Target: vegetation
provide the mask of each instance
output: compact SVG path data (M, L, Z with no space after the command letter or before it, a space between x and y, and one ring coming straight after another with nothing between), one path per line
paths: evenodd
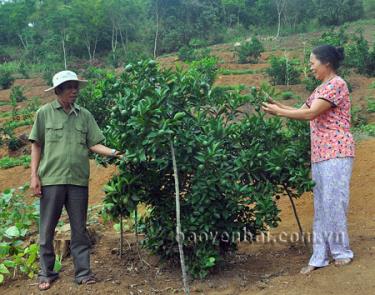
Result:
M367 99L367 111L371 113L374 113L375 111L375 99L372 97L371 97Z
M239 75L250 74L254 74L255 72L255 71L250 69L238 70L225 69L221 69L219 70L220 74L225 75Z
M272 83L275 85L289 85L298 84L300 81L300 76L302 72L299 67L300 62L296 59L290 59L286 56L280 57L272 56L270 60L271 67L266 70L271 79Z
M243 42L240 46L236 46L235 49L235 54L237 55L239 64L240 63L257 63L260 56L263 51L264 53L264 48L262 44L256 37L252 37L250 41Z
M25 240L31 233L31 231L36 229L37 224L39 217L39 205L38 200L32 205L26 205L24 201L24 193L28 188L27 184L26 186L20 187L18 191L14 189L6 189L0 196L0 205L1 209L0 214L0 285L4 282L7 277L14 277L18 274L22 274L32 278L36 275L38 268L37 257L38 259L38 245L25 242Z
M174 147L181 193L181 226L185 238L182 242L189 273L195 277L204 277L222 258L222 253L236 250L237 240L225 236L238 233L241 239L251 239L261 232L278 225L278 211L274 198L279 193L287 191L296 197L312 187L309 172L309 137L308 126L300 122L288 123L288 128L283 128L279 118L266 119L259 111L253 116L238 113L238 108L245 103L252 103L258 111L259 105L267 96L263 94L266 89L258 90L254 88L249 96L240 96L234 93L212 91L210 82L206 82L206 75L195 68L185 71L161 70L153 60L127 66L127 71L119 77L96 84L97 93L103 93L104 103L111 102L112 107L106 109L107 127L105 132L107 143L125 152L125 157L119 164L119 174L112 179L106 188L105 208L116 218L129 215L140 201L150 207L150 213L146 220L144 246L167 260L178 261L175 227L176 217L174 198L175 190L170 145ZM195 241L190 238L194 234L208 236L207 240ZM219 233L216 239L209 238L214 233ZM107 85L110 91L105 92L102 85ZM249 236L242 235L245 228Z
M354 128L363 126L367 124L367 116L364 111L362 107L358 106L352 106L351 109L351 124Z
M17 102L15 103L21 102L27 99L23 92L23 87L21 86L14 86L11 90L10 96L10 100L13 101Z
M281 99L285 100L292 99L300 99L300 97L292 92L293 91L284 91L286 92L282 92L281 95L280 93Z
M118 0L114 1L92 0L69 0L65 1L53 0L45 1L30 0L26 1L4 1L0 7L0 45L17 47L17 52L15 56L4 49L0 53L0 57L6 61L21 60L19 72L27 78L30 68L27 64L44 64L46 72L53 68L63 68L66 64L70 69L75 67L77 58L87 58L92 65L98 57L109 65L116 66L150 56L158 56L164 53L176 51L196 40L204 40L209 44L221 42L226 38L233 39L240 32L256 32L259 28L266 29L272 34L281 33L298 32L318 23L322 25L338 25L361 18L366 13L370 18L374 8L366 2L365 11L362 1L344 1L334 0L327 4L323 1L305 0L286 0L282 9L271 0L246 1L242 0L201 1L189 0L185 1L169 0Z
M14 78L12 77L12 73L8 70L1 67L0 68L0 85L1 89L6 89L10 88L10 87L13 83L14 82Z
M194 39L190 41L188 46L184 46L179 49L178 54L179 60L186 62L198 61L209 56L211 50L207 47L207 43L203 41L195 39Z
M21 166L21 165L28 169L29 166L31 161L31 157L29 155L25 155L18 158L5 156L0 159L0 169L6 169L11 168L17 166Z
M375 47L371 49L367 40L363 36L362 30L360 29L350 34L346 32L347 26L343 26L338 30L332 29L328 31L323 33L319 39L315 43L314 41L314 46L325 44L330 44L330 45L343 47L345 51L345 58L343 66L347 69L352 68L356 69L358 73L363 74L370 76L375 76Z

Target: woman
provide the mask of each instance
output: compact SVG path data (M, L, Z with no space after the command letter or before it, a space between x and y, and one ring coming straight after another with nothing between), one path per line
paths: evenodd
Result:
M354 141L350 129L350 105L349 92L345 81L337 75L337 70L344 58L344 52L342 48L338 48L328 45L324 45L314 48L310 56L311 69L317 79L323 82L314 91L303 106L299 109L292 108L272 100L268 103L263 104L264 111L274 115L300 120L310 120L312 177L316 184L314 188L314 200L313 253L308 265L301 269L301 273L309 275L313 270L329 265L329 252L335 261L336 267L348 264L353 260L353 253L350 248L347 230L347 220L346 216L349 200L349 187L354 155Z

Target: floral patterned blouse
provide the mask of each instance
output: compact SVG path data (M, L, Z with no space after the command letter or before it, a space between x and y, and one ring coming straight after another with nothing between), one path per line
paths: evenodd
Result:
M311 139L311 161L314 163L330 159L344 157L354 157L355 146L353 137L350 131L350 125L351 115L350 110L351 106L347 84L341 77L335 75L335 77L317 87L305 103L310 108L314 99L324 99L332 104L332 108L322 114L313 120L310 121Z

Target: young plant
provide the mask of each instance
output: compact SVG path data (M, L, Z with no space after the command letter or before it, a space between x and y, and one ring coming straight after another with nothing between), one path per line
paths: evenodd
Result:
M235 53L238 59L238 62L242 64L245 63L257 63L262 52L264 52L264 48L261 42L256 37L252 37L250 41L247 41L243 43L239 46L235 47Z
M299 84L300 80L301 71L299 67L299 61L296 59L289 59L287 56L279 57L272 56L270 60L271 67L267 68L266 72L270 77L273 85L288 85Z
M106 196L105 196L103 209L114 221L119 222L120 230L120 257L122 257L123 249L123 222L124 218L129 217L132 211L136 210L136 207L140 199L138 195L138 189L137 178L134 178L129 172L124 171L119 175L114 176L105 186L104 189Z
M0 286L6 278L14 276L18 273L27 275L30 279L34 277L38 270L38 265L37 260L39 248L38 244L32 244L25 246L24 240L30 233L30 229L36 226L39 218L38 202L31 205L24 204L24 198L23 193L28 189L28 185L18 189L22 194L18 193L15 189L8 189L3 192L0 197L0 257Z
M0 68L0 85L1 89L9 89L15 80L10 71L1 67Z
M23 92L23 87L21 86L15 86L11 89L10 98L11 101L15 101L16 103L21 102L27 99Z

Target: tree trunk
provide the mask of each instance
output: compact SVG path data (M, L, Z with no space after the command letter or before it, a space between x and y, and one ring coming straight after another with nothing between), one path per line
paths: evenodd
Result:
M157 56L157 47L159 31L159 8L158 1L156 1L156 19L156 29L154 43L154 50L153 54L155 60Z
M96 35L94 46L92 57L93 60L95 57L96 50L98 38Z
M180 213L179 185L178 172L176 163L175 154L173 143L171 140L170 145L172 158L174 174L175 184L176 207L176 229L177 239L180 256L180 261L182 273L184 288L185 294L190 294L190 293L187 276L184 258L183 246L181 238L182 238L181 228Z
M18 34L19 40L20 38L21 43L25 50L26 52L28 50L27 41L24 41L22 35L23 34Z
M120 259L122 258L123 250L123 217L121 213L120 218L120 246L119 253Z
M118 29L119 31L121 42L122 47L124 52L125 55L127 51L127 37L125 38L125 42L124 40L121 28L119 27ZM125 33L127 36L126 30Z
M277 33L275 37L277 40L279 37L280 33L281 19L281 14L282 13L278 12L278 24Z
M91 47L90 41L88 36L87 35L86 33L86 37L85 42L89 57L89 62L92 63Z
M65 40L65 30L63 30L62 40L62 44L63 52L64 62L65 70L67 70L67 60L66 55Z
M306 241L304 236L304 232L300 222L298 214L292 197L286 185L282 185L284 186L284 189L287 193L290 200L295 217L299 228L300 234L305 246L306 246Z
M276 4L277 11L278 15L278 26L277 33L275 37L276 39L279 38L280 33L281 21L281 16L285 8L286 2L286 0L275 0Z

